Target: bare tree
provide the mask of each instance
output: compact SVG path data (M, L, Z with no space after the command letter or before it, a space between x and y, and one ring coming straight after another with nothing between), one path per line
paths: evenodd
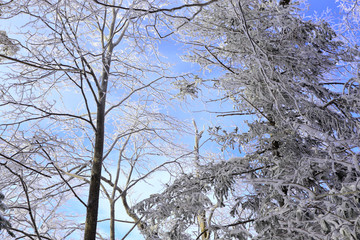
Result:
M20 49L16 55L1 53L3 74L0 89L1 112L4 118L0 125L1 162L4 179L0 183L9 203L13 230L17 236L30 239L61 239L84 232L84 240L103 238L97 230L99 204L103 194L110 202L109 225L110 239L115 239L115 224L119 222L130 223L146 233L147 227L141 216L132 211L129 201L130 192L156 172L172 169L166 178L171 177L180 160L187 156L185 149L175 141L177 136L186 132L185 124L166 114L171 82L177 78L169 73L157 50L157 43L161 30L165 25L159 20L163 12L168 14L164 17L173 17L174 9L185 12L190 7L198 8L195 12L208 3L184 4L174 8L166 7L167 1L116 1L110 2L68 0L60 1L35 0L10 2L11 12L1 17L17 20L24 19L15 45ZM116 214L119 199L131 221ZM86 213L86 223L78 223L80 218L75 213ZM192 17L193 13L179 17L183 24ZM71 204L80 210L74 211L66 204Z

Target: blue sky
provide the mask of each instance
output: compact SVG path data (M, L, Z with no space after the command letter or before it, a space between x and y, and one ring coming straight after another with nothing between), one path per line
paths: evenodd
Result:
M319 13L322 11L326 10L327 8L331 9L332 12L337 13L339 12L339 8L336 6L339 4L335 3L335 0L308 0L309 6L309 10L312 11L316 11Z

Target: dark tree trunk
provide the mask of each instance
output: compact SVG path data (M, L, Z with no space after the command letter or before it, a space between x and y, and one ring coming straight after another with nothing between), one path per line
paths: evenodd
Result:
M103 61L104 67L102 77L101 88L98 95L97 118L96 130L95 139L94 156L92 166L90 185L89 192L86 218L85 227L84 240L95 240L96 236L98 213L100 190L101 176L104 145L105 120L106 98L107 85L109 74L112 51L112 46L110 46L109 51L106 57L104 55Z

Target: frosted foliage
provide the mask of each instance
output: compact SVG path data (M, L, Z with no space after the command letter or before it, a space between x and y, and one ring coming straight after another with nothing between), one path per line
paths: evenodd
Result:
M5 31L0 31L0 53L2 53L6 55L13 55L19 50L18 46L14 43L14 41L10 39Z
M345 14L344 18L345 18L349 21L351 21L351 28L359 33L360 27L360 4L358 0L336 0L337 3L339 3L340 8Z
M0 194L0 231L2 230L6 230L9 235L14 237L14 234L8 229L11 228L11 225L7 218L3 215L4 211L9 208L5 205L4 200L5 196L1 193Z
M359 137L360 131L359 79L356 72L343 76L344 66L359 64L359 51L343 41L327 22L304 19L298 11L300 5L279 6L277 1L223 0L205 8L193 21L180 29L181 40L195 43L185 59L203 66L227 72L216 83L240 114L252 114L255 120L248 123L249 130L243 133L226 131L220 126L211 129L212 136L224 149L239 146L247 150L244 157L203 165L197 176L185 176L179 180L182 184L180 189L172 185L165 190L164 195L153 197L136 207L157 225L165 224L167 219L187 216L181 220L182 229L194 224L191 215L195 218L199 210L206 212L210 234L207 239L251 239L296 239L360 239L360 204ZM230 222L220 221L212 215L212 208L215 204ZM199 184L204 187L198 189L212 201L212 205L194 190L186 192ZM247 190L239 190L243 183L249 185ZM196 232L191 238L200 239L200 233ZM174 205L184 202L179 209ZM193 199L183 201L185 197ZM197 204L189 205L193 200ZM240 129L243 122L238 122ZM170 202L165 201L167 195Z
M185 175L179 178L164 191L160 194L156 194L134 206L134 210L145 217L148 222L151 226L152 231L145 233L150 238L156 236L162 239L190 239L194 236L192 225L197 223L193 215L205 210L210 210L214 204L218 206L225 207L226 200L229 196L229 192L233 189L233 185L235 182L235 176L240 172L245 171L239 163L239 161L244 162L244 159L234 158L227 162L203 166L199 169L200 175L191 174ZM221 227L221 222L217 222L217 225L213 224L212 228L219 230L218 235L224 237L224 239L230 239L235 236L239 239L245 239L248 233L243 229L238 229L232 232L231 226L225 227ZM229 220L234 218L229 216ZM213 220L218 221L215 217Z

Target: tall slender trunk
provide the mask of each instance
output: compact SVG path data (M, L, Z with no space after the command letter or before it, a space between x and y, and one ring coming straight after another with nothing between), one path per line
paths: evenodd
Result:
M104 103L100 103L98 107L97 118L97 129L95 137L95 145L93 162L92 167L90 184L89 195L88 199L87 212L85 226L85 231L84 240L95 240L96 236L97 221L98 213L99 198L100 186L103 153L104 143L104 128L105 128L104 124L105 116L104 118L105 112L105 100Z
M111 199L110 206L110 240L115 240L115 200L113 199Z
M106 98L107 86L111 61L112 49L111 45L108 52L103 61L104 67L101 80L101 89L99 89L99 99L97 109L97 119L95 139L94 155L93 159L89 192L86 218L85 227L84 240L95 240L96 236L98 213L99 200L100 192L101 176L104 144L105 120Z
M200 157L200 150L199 146L200 140L204 131L204 130L199 132L196 124L195 120L193 120L193 124L195 129L195 135L194 154L195 154L194 161L196 168L196 176L199 177ZM206 220L206 212L204 211L199 211L197 214L197 218L201 236L201 240L205 240L209 239L210 234L208 228Z

